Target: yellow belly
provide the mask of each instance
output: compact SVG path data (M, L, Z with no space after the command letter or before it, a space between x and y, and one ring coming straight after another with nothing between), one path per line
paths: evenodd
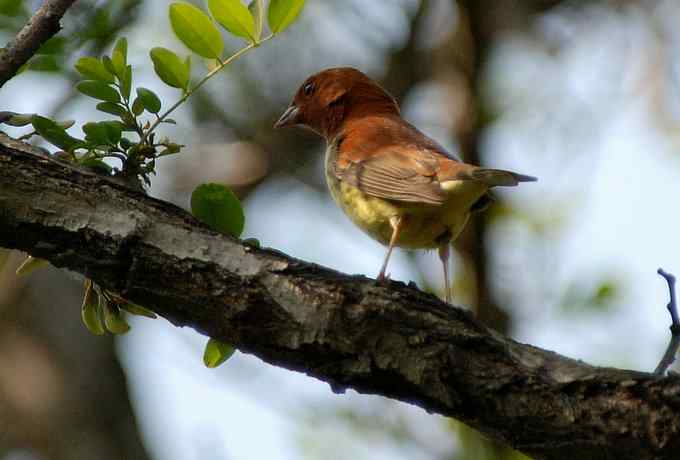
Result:
M407 249L438 248L442 243L442 237L448 233L452 241L458 236L469 219L470 207L485 191L485 187L475 186L465 191L463 185L451 194L451 198L441 206L397 202L366 195L357 188L328 175L327 176L329 188L333 198L356 225L372 237L383 244L388 244L392 234L390 218L398 216L406 219L399 236L396 245Z

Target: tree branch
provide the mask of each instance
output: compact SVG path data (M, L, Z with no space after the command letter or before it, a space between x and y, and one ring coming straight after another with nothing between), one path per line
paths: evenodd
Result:
M62 17L75 0L45 0L12 41L7 44L4 48L0 48L0 88L16 74L20 67L26 63L46 41L56 34L61 28L60 21Z
M398 282L383 287L362 276L349 276L266 249L258 249L208 230L183 210L105 178L32 152L31 148L0 134L0 246L23 250L91 278L104 287L150 309L179 326L187 326L231 344L270 363L307 374L329 383L337 393L349 387L363 393L378 394L420 406L428 411L460 419L491 437L539 459L649 459L676 458L680 443L680 378L608 368L599 368L508 339L482 325L466 311L446 305L433 296Z

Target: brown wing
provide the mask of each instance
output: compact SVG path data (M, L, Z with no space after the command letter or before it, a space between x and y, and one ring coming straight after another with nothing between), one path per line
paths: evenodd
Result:
M339 179L358 188L368 195L397 201L441 205L447 197L438 180L438 175L443 163L452 164L446 169L454 169L467 166L459 162L439 145L399 117L381 117L364 117L360 123L348 125L338 147L338 154L334 173Z
M339 179L356 187L368 195L397 201L423 203L438 205L445 201L446 196L439 183L436 179L435 170L426 155L422 158L413 158L400 152L396 147L372 156L363 161L350 163L347 167L343 168L336 167L335 173Z
M482 168L461 162L435 142L399 117L365 117L355 124L349 123L337 147L337 157L334 163L334 173L339 179L356 187L368 195L397 201L440 205L447 200L448 194L441 184L448 181L468 180L481 183L488 187L499 186L513 186L521 182L536 179L507 171Z

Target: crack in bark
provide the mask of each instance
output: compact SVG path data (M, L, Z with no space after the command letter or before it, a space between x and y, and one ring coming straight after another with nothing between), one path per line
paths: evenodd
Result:
M352 276L292 258L275 250L256 248L211 231L178 207L146 196L111 180L21 148L0 133L0 246L19 249L90 277L102 286L150 309L179 326L189 326L202 333L233 344L267 362L304 373L329 383L336 393L351 388L363 393L378 394L414 404L428 411L460 419L489 436L539 459L675 459L680 443L680 377L662 377L642 372L596 367L529 345L518 343L487 328L466 311L445 304L433 296L396 281L384 287L363 276Z

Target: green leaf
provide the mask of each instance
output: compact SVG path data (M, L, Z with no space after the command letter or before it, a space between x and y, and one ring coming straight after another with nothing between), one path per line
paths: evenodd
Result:
M79 163L83 166L99 174L107 175L111 175L113 169L110 165L103 161L95 158L89 158Z
M54 36L48 40L40 47L36 53L37 54L51 55L63 53L66 43L66 38L59 36Z
M256 40L260 39L263 27L265 10L264 5L264 0L254 0L249 4L248 8L254 20L254 36Z
M142 114L144 110L144 106L142 101L140 97L138 97L140 96L136 97L132 105L132 112L137 116L141 115Z
M239 200L229 188L220 184L208 183L201 185L194 190L191 197L191 206L192 214L211 228L216 231L236 237L240 236L243 230L245 219L243 209Z
M35 114L24 114L8 111L0 112L0 123L4 123L8 125L16 127L20 127L25 126L31 123L32 118Z
M127 40L122 37L116 42L112 55L111 60L116 74L120 80L124 79L126 70L127 62Z
M96 146L101 145L105 145L109 143L108 135L107 131L105 127L99 123L95 122L91 122L83 125L82 128L83 131L86 135L85 140L90 143Z
M170 20L173 30L179 39L190 49L203 57L210 58L219 58L223 50L223 41L218 29L206 14L198 8L190 4L184 3L173 3L170 7L169 12Z
M122 37L117 40L117 41L114 48L114 52L112 53L119 53L122 57L124 63L127 64L127 55L128 45L126 37Z
M56 72L60 70L60 66L58 60L54 56L50 55L35 55L29 62L29 69L34 71L47 72Z
M103 82L94 80L85 80L80 82L76 86L77 90L84 94L94 98L109 102L120 102L120 97L118 93L115 89Z
M99 301L99 306L103 313L104 320L104 324L107 330L114 334L123 334L129 331L130 327L122 316L118 307L100 296Z
M261 242L256 238L248 238L243 240L243 243L256 248L261 248Z
M120 308L125 310L130 313L138 316L142 316L153 319L157 318L157 315L153 312L143 307L133 303L129 302L127 303L119 304Z
M161 108L161 102L157 95L152 91L146 88L138 87L136 90L138 97L146 110L151 113L158 113Z
M82 141L71 136L67 133L65 129L52 120L35 114L32 118L32 124L35 130L46 140L56 146L68 151L72 150L82 144Z
M114 115L119 116L119 117L124 115L128 112L124 107L112 102L101 102L96 105L97 110Z
M133 142L126 138L121 138L119 142L120 146L125 150L127 151L129 149L134 145Z
M121 94L126 101L129 101L131 91L132 79L132 69L131 65L127 65L123 73L122 78L120 78L120 90Z
M86 135L86 141L96 146L99 145L114 145L118 143L121 137L123 126L119 121L104 121L102 122L90 122L83 125L82 129Z
M87 279L85 281L85 291L81 309L81 319L88 330L95 335L103 335L105 332L101 317L101 312L99 306L98 296L94 289L93 289L91 280Z
M272 33L276 34L281 32L287 28L299 15L304 5L305 0L271 0L269 5L268 14L268 22Z
M153 62L155 72L163 82L170 86L181 89L186 89L189 81L189 66L183 63L180 59L174 52L168 49L160 47L155 47L150 52L150 56Z
M0 15L12 17L17 16L22 13L22 4L23 0L0 0Z
M235 349L232 345L221 342L213 338L210 338L206 345L203 358L205 366L209 368L215 368L224 362L234 354Z
M247 7L242 4L240 0L208 0L208 6L211 13L218 23L222 25L229 32L237 36L243 37L251 41L255 41L255 25L253 17Z
M57 124L61 127L65 129L69 129L71 127L75 124L75 120L71 119L67 119L69 120L65 120L57 122Z
M108 83L114 83L114 76L99 59L92 57L81 57L75 65L76 70L87 79L96 80Z
M105 67L110 73L115 75L116 74L116 70L110 57L105 55L101 57L101 60Z

